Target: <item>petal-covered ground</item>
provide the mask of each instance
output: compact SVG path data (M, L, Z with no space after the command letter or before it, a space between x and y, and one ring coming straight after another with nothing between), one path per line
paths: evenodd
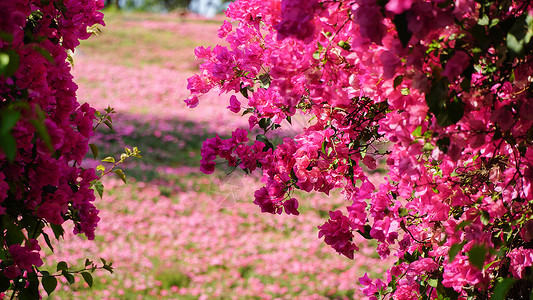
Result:
M53 299L326 299L363 298L358 289L358 279L366 272L378 278L389 262L380 260L373 247L360 237L358 243L361 249L353 261L341 256L319 239L317 226L327 221L328 211L340 206L344 200L341 195L296 195L300 200L300 216L262 214L253 203L253 193L261 184L258 176L246 176L237 170L227 175L222 170L209 177L198 172L201 142L208 137L228 135L236 127L247 128L247 120L227 110L229 96L212 94L204 98L196 109L188 109L182 101L187 95L186 78L194 74L197 64L194 60L194 46L215 44L220 22L176 15L108 14L102 34L83 44L74 55L74 74L79 85L78 95L81 102L87 101L100 111L110 105L118 111L113 117L114 131L101 127L91 142L99 147L99 159L111 155L117 156L125 146L140 148L143 159L128 160L123 167L129 180L128 184L110 177L104 179L105 191L103 199L96 200L101 219L93 242L67 232L65 240L55 244L55 252L46 254L45 265L51 266L62 260L74 267L82 267L85 257L100 262L99 257L112 262L116 272L96 271L92 290L78 275L74 285L62 284L60 289L52 294ZM100 163L90 157L85 164L92 167ZM287 128L284 132L291 134L297 129ZM306 125L302 118L299 126Z

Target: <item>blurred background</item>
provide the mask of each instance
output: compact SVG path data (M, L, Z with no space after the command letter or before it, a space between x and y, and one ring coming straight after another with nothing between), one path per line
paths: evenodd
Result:
M87 102L100 111L111 105L117 112L112 114L113 130L101 125L91 140L98 148L98 158L88 155L85 167L110 166L100 161L107 156L117 157L127 147L139 147L143 159L131 158L122 167L128 179L127 185L111 175L104 178L104 197L95 201L101 217L94 242L68 232L54 253L47 251L44 261L51 266L64 259L73 269L82 266L86 257L98 262L103 258L116 268L113 274L97 270L92 290L79 277L74 285L62 284L49 299L362 299L357 280L367 271L371 277L381 277L388 262L380 260L373 247L360 237L356 240L361 250L353 261L341 256L318 239L318 226L327 221L329 212L347 204L341 194L334 193L329 197L319 194L295 194L300 203L300 216L262 214L253 202L255 190L261 186L260 174L245 176L244 172L224 170L223 166L210 176L199 173L200 151L203 140L216 136L227 137L236 127L248 128L247 119L227 110L229 96L216 93L205 95L196 109L188 109L183 101L188 95L186 88L188 78L198 71L199 62L194 58L194 48L198 46L213 46L218 43L217 31L225 17L219 13L228 4L214 1L130 0L108 0L105 12L105 25L99 34L82 43L73 55L73 73L79 88L77 93L80 103ZM308 123L303 119L293 118L294 127L284 126L283 133L292 136Z
M222 12L226 8L229 3L234 1L228 0L105 0L105 6L109 8L113 6L118 9L141 11L164 12L169 12L177 10L185 10L202 15L202 16L211 17Z

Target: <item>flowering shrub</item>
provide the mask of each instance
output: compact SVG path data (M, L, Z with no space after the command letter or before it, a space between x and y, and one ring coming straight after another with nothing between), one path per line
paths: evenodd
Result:
M230 94L228 110L248 116L249 128L235 130L230 139L212 138L203 143L201 171L212 173L220 156L229 166L249 172L262 169L264 186L255 193L255 202L263 212L298 214L298 200L291 195L295 189L327 193L340 188L346 200L346 210L330 211L330 218L320 229L319 235L339 253L351 259L358 246L354 242L355 234L377 241L377 252L383 258L394 256L398 262L387 272L386 282L364 276L359 280L370 299L383 298L405 299L514 298L532 291L533 169L533 68L531 51L533 44L533 6L530 1L450 0L355 0L351 1L293 0L239 0L230 5L225 14L236 23L225 22L218 33L230 46L198 47L194 53L202 62L199 74L187 79L191 96L185 101L189 107L201 106L201 95L213 89ZM287 127L295 114L308 115L312 121L299 135L275 144L270 134ZM368 173L386 171L385 182L376 187L368 178ZM258 128L264 132L250 140L247 133Z
M42 229L51 227L56 239L64 234L63 224L68 220L73 221L73 234L84 234L90 240L94 239L94 232L99 220L98 211L93 205L95 189L101 192L101 185L95 184L99 178L93 169L80 168L81 161L89 149L88 139L93 135L93 121L110 122L109 111L102 116L87 104L80 105L76 99L77 85L72 81L69 51L74 51L80 40L88 38L97 24L104 25L102 12L97 11L104 7L102 1L56 0L1 0L0 41L0 186L1 245L0 258L0 298L5 296L3 292L10 290L12 299L15 295L20 299L38 299L40 282L48 294L52 292L57 284L56 276L63 276L70 282L75 281L71 273L80 273L90 286L93 280L89 271L94 271L97 267L89 260L80 271L72 271L64 261L57 265L57 275L39 269L43 264L40 254L41 247L36 240L42 235L51 249L50 238ZM111 266L104 261L104 268L111 270Z

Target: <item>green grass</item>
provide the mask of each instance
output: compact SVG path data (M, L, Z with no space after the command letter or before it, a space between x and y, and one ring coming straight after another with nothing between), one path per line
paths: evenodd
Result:
M205 23L205 21L197 20L192 21L181 18L175 14L129 13L125 12L107 11L105 15L106 26L98 26L101 32L96 36L82 42L77 51L91 55L110 62L130 67L137 67L147 65L155 65L177 67L183 64L189 64L195 67L193 49L198 46L206 45L206 42L197 39L192 35L181 34L176 31L176 27L189 22L198 22ZM154 28L146 28L136 24L144 21L155 21L168 27ZM221 21L209 21L219 25Z

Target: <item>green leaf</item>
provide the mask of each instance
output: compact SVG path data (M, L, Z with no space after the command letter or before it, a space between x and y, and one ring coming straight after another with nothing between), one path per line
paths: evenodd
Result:
M51 241L49 235L44 232L42 232L42 234L44 238L46 243L51 250L53 253L54 251L54 249L51 243Z
M108 271L112 274L114 271L113 267L110 265L104 265L103 268Z
M57 265L57 269L55 270L60 271L66 271L68 270L68 266L66 262L64 261L60 261Z
M71 285L75 283L75 279L74 276L66 271L63 271L62 274L68 282Z
M398 33L398 39L399 37L401 43L404 48L407 46L412 35L412 32L408 29L407 12L404 12L404 13L396 15L393 20L393 22L395 26Z
M50 152L54 152L54 149L52 143L51 138L45 125L44 122L46 119L46 115L44 111L37 106L36 106L35 110L37 114L37 118L35 119L31 119L30 121L33 126L36 130L38 134L41 139L45 144Z
M7 32L1 31L0 32L0 40L5 41L3 42L11 43L13 40L13 35Z
M0 135L0 146L5 154L8 161L13 162L16 156L17 147L15 138L10 134L8 133L9 134Z
M42 47L35 44L34 46L33 44L33 49L37 52L41 54L48 62L53 63L54 63L54 59L50 52Z
M516 281L516 279L512 278L506 278L502 280L499 280L499 283L495 286L494 291L492 295L491 300L505 300L508 292L513 285ZM497 278L500 279L502 278Z
M6 278L2 273L2 276L0 276L0 292L3 292L9 289L10 285L10 279Z
M454 97L454 100L450 102L447 102L445 108L440 111L440 112L436 114L437 119L437 123L442 127L446 127L454 124L461 120L464 114L464 104L458 97Z
M369 225L364 225L364 229L365 231L363 232L359 230L357 231L360 235L366 239L371 240L369 239L373 239L372 238L370 234L370 230L373 228Z
M13 75L17 70L19 66L20 62L20 57L17 53L17 52L11 49L6 49L8 50L0 50L0 75L5 77L6 78L13 76Z
M0 127L0 135L4 135L10 133L12 129L16 124L18 121L20 117L20 112L12 109L7 109L1 112Z
M261 83L260 86L260 87L264 89L268 89L270 85L271 81L270 75L268 73L264 73L264 74L259 75L259 79Z
M418 126L412 133L413 136L416 137L420 137L422 134L422 126Z
M512 28L507 34L506 43L507 41L507 47L513 55L518 57L522 57L528 48L533 36L533 17L526 13L516 19Z
M260 119L258 123L261 129L262 128L263 130L267 130L268 127L271 123L271 119L269 118L263 118L261 119Z
M268 149L273 149L274 151L274 147L273 145L269 140L264 134L259 134L256 136L256 140L264 143L265 144L265 148L264 146L263 151L268 151Z
M481 211L480 219L483 225L488 225L490 221L490 214L486 211Z
M104 186L102 182L100 181L95 181L92 187L97 192L101 199L102 199L104 191Z
M105 167L103 165L99 165L96 167L96 171L99 171L104 172L105 171Z
M423 151L427 152L431 151L435 149L435 146L432 144L428 142L426 143L425 143L422 149Z
M113 157L109 156L105 158L102 160L104 162L115 163L115 159Z
M111 122L112 121L106 120L102 122L106 125L106 126L112 130L114 130Z
M394 89L396 89L403 81L403 75L400 75L398 76L394 79L393 84Z
M445 103L448 98L448 86L446 80L440 80L433 83L431 87L430 92L425 95L425 99L427 104L429 108L432 113L437 114L441 109L445 107Z
M349 51L351 48L350 44L348 42L344 41L339 41L338 44L338 46L345 50Z
M451 263L455 258L457 254L461 251L463 247L466 243L466 241L463 242L459 244L453 244L450 248L448 256L449 256L449 262Z
M409 214L407 209L404 207L400 207L398 210L398 215L401 217L405 217Z
M86 258L84 265L86 267L93 264L93 262L91 260L87 259Z
M86 283L92 288L93 284L93 278L91 274L87 272L82 272L81 274Z
M434 278L428 280L428 285L435 288L438 286L438 279Z
M46 276L42 278L41 282L44 289L49 296L53 291L54 291L57 286L57 279L53 276Z
M115 172L114 173L125 183L127 183L125 174L121 169L117 169L113 171Z
M6 242L8 246L16 244L21 244L26 239L24 234L20 228L15 224L13 222L11 218L6 215L4 215L2 219L3 219L3 227L6 231L5 236L5 242Z
M92 143L90 143L89 146L94 158L96 159L98 155L98 149L96 145Z
M62 226L56 224L50 223L50 227L52 228L54 235L57 240L64 235L64 230Z
M483 267L486 256L488 250L485 246L481 245L474 245L468 253L467 252L470 263L479 269L482 269Z
M248 91L248 87L246 86L240 88L240 93L247 99L249 99Z

